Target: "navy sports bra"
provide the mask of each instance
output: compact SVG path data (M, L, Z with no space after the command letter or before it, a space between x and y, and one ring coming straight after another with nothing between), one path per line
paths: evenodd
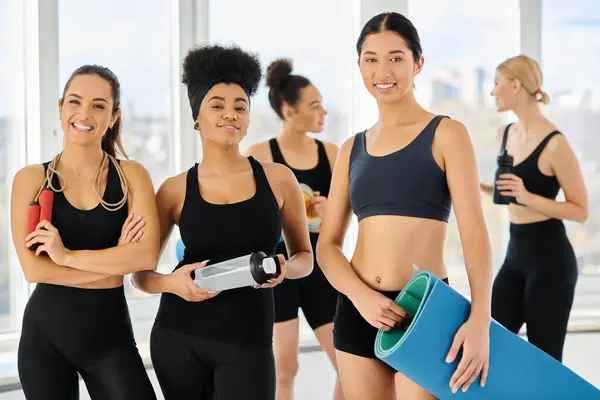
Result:
M356 134L349 160L350 198L351 206L359 221L367 217L378 215L390 215L416 217L447 222L451 211L451 200L445 173L436 162L432 153L432 144L437 126L445 116L435 116L417 137L405 147L386 156L377 157L369 155L366 150L366 131Z

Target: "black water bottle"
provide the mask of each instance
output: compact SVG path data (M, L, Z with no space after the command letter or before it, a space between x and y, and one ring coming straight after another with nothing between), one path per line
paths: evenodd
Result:
M495 174L493 196L493 203L503 205L509 204L515 201L515 197L501 195L496 183L498 180L500 175L510 173L512 173L513 161L513 157L503 150L501 154L497 157L497 168Z

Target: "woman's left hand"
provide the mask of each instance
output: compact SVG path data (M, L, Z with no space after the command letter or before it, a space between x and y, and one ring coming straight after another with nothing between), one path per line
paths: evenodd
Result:
M284 279L286 274L287 269L286 268L286 261L285 257L281 254L277 254L278 259L280 264L281 273L280 274L277 278L270 279L267 283L260 285L254 285L253 287L258 289L259 288L271 288L276 286L281 283Z
M315 194L311 201L311 203L310 207L319 217L323 218L325 213L327 202L327 198L323 196L320 195L320 192L315 192Z
M137 242L142 238L143 234L143 227L145 223L142 216L138 216L134 218L134 214L132 212L128 217L124 223L122 227L121 235L118 241L118 246Z
M531 193L527 191L523 182L521 178L513 174L501 174L496 182L497 187L501 195L506 196L514 197L519 204L526 205L530 197Z
M38 256L45 251L53 262L59 265L64 265L64 261L66 256L70 251L64 247L63 243L58 231L51 223L46 220L42 220L36 227L36 230L31 233L25 238L27 248L36 243L40 243L36 250L36 256Z
M462 356L457 368L450 381L450 386L454 394L462 387L462 391L466 392L469 387L477 378L481 373L480 384L482 388L484 386L487 378L489 365L489 336L490 322L483 319L475 319L471 317L461 327L456 334L450 350L445 361L449 363L454 361L461 347L462 347Z

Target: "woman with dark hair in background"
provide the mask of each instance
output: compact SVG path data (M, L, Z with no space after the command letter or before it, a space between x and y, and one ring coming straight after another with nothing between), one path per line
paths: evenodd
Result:
M157 194L160 225L161 249L165 246L175 223L179 226L185 249L183 258L172 273L163 275L151 270L134 274L134 284L148 293L163 293L151 338L151 356L165 399L273 399L275 395L275 372L272 344L274 313L272 288L285 278L302 278L311 273L313 256L310 244L302 194L291 171L280 164L261 163L240 153L239 144L246 135L249 123L250 99L257 89L261 76L261 68L257 57L236 47L207 46L190 50L183 63L183 83L187 85L195 129L201 134L203 159L186 172L168 179L161 186ZM195 269L205 266L207 262L216 263L260 251L273 256L283 228L290 257L288 261L281 255L282 274L260 289L246 287L215 293L196 287L191 275Z
M260 160L282 164L291 169L302 187L305 203L312 248L314 253L317 242L331 182L331 173L339 149L335 144L320 141L307 136L308 132L321 133L323 129L326 111L323 107L321 95L316 87L304 76L292 74L292 60L282 59L274 61L268 68L267 77L270 104L283 123L283 131L278 137L252 146L249 150L249 154ZM337 369L332 333L336 304L337 292L326 279L315 259L313 272L306 278L295 280L285 280L274 289L275 307L274 347L277 374L277 400L287 400L293 397L294 379L298 370L299 324L297 309L301 309L321 346L327 353L335 368ZM334 399L343 399L339 378L336 382ZM276 252L287 255L285 244L281 239Z
M413 275L413 264L443 279L448 275L443 256L447 222L454 202L471 290L472 305L469 318L456 334L446 360L451 363L462 348L461 360L449 383L453 391L467 389L481 374L480 385L484 385L488 370L491 278L491 250L482 210L476 162L468 132L461 123L427 112L416 101L413 90L414 78L422 70L424 61L417 31L409 20L397 13L384 13L374 17L364 26L357 43L358 60L364 84L379 106L379 119L375 125L351 138L341 147L334 171L327 212L321 231L317 252L319 263L329 280L340 293L334 325L334 341L339 371L345 396L350 399L394 399L429 399L434 398L428 392L374 357L374 344L377 330L392 330L407 314L393 301ZM352 259L348 261L341 250L352 212L358 216L358 239Z
M562 220L585 222L588 215L588 203L587 192L578 161L565 136L541 113L539 103L547 104L550 98L542 89L542 74L538 64L532 58L522 55L508 59L497 67L495 85L492 94L496 100L498 111L512 111L519 117L517 122L500 128L498 134L503 144L502 151L513 158L512 173L502 174L496 183L498 195L509 197L510 237L505 260L494 282L492 294L492 317L512 332L517 333L525 322L529 341L556 359L562 361L563 348L578 275L577 262ZM481 184L482 191L491 195L494 191L493 185ZM555 201L561 187L564 191L565 201Z
M37 284L25 310L18 356L19 375L26 399L79 399L78 374L82 377L92 399L154 399L155 395L135 343L123 286L123 276L132 272L156 267L158 254L158 221L153 186L147 171L137 162L115 159L118 150L124 156L119 136L121 124L119 81L109 69L97 66L83 66L74 72L67 83L58 105L65 142L63 151L50 162L25 167L16 174L12 188L11 219L13 241L26 279ZM43 188L54 191L51 221L42 220L28 236L28 208Z

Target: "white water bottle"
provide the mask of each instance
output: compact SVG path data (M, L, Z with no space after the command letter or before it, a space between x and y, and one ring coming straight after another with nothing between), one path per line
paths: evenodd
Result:
M195 277L194 281L197 287L204 288L214 291L221 291L267 283L269 279L277 278L281 273L281 266L277 256L268 256L262 252L254 252L254 253L233 259L214 264L201 268L195 270Z

